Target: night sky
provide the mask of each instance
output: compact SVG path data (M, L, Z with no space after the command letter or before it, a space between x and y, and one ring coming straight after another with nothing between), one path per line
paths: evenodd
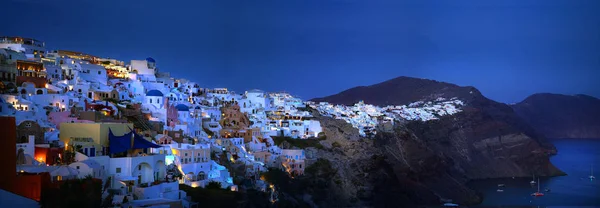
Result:
M171 72L172 76L197 81L202 87L227 87L238 92L255 88L271 91L286 91L306 99L333 94L354 86L375 84L401 75L432 79L477 87L489 98L506 103L518 102L533 93L546 92L569 94L587 94L600 98L600 0L498 0L494 1L472 0L468 1L336 0L200 0L196 1L156 0L121 0L117 1L67 0L3 0L0 35L30 37L45 41L48 49L72 50L126 61L153 57L161 71Z

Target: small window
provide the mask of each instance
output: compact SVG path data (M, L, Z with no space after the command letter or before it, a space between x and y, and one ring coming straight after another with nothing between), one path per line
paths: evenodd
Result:
M80 166L76 166L76 169L79 170L80 168Z
M101 71L98 71L99 76L101 73Z
M121 173L121 168L116 168L116 173Z

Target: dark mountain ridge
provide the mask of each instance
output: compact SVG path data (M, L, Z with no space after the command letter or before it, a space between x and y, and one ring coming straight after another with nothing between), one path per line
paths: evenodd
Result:
M547 93L540 93L529 96L524 100L512 106L516 113L530 125L543 135L550 138L600 138L600 99L591 96L579 94L577 95L567 95Z
M476 88L471 86L461 87L457 85L433 80L415 78L409 77L401 76L396 78L376 84L368 86L361 86L352 88L341 92L337 94L320 98L315 98L310 101L317 102L329 102L335 104L352 105L362 100L366 103L380 106L395 105L404 105L421 100L431 100L437 97L444 97L446 98L459 97L466 101L482 96L480 92Z

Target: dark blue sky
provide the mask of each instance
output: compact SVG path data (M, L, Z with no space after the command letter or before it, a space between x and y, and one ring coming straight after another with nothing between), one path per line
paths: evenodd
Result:
M340 0L203 0L194 1L136 0L103 1L81 0L10 0L2 2L2 22L0 26L0 35L31 37L45 41L48 48L80 51L100 56L116 58L126 61L154 57L161 71L169 71L174 76L194 80L206 87L226 87L238 91L255 88L271 91L287 91L306 99L332 94L354 86L375 84L401 75L432 79L477 87L488 97L501 102L516 102L535 92L549 92L569 94L587 94L600 97L600 0L507 0L495 1L473 0L466 1Z

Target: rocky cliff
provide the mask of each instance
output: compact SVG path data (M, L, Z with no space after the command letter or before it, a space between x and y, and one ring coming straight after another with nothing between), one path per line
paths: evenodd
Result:
M415 121L380 128L375 138L369 139L359 138L357 130L344 121L321 116L316 112L312 112L323 126L327 139L321 142L325 149L308 148L307 153L309 159L323 158L329 160L336 172L327 188L330 190L329 199L315 203L324 207L332 206L331 201L347 206L363 206L384 207L398 205L406 207L422 205L439 205L443 199L450 199L462 204L476 204L482 199L476 193L465 186L466 181L477 179L507 177L530 177L532 173L544 176L564 174L549 162L549 155L555 152L554 148L516 115L510 106L492 101L484 97L475 88L459 86L427 80L401 77L387 82L383 86L397 89L393 83L406 88L416 85L423 88L416 93L403 89L407 93L409 98L404 98L402 94L387 90L388 94L401 97L390 98L393 102L371 97L374 104L398 105L421 100L434 99L438 97L457 97L467 103L462 112L427 122ZM329 100L325 99L315 100L346 104L362 99L345 97L356 93L351 90L341 99ZM378 91L383 89L368 87L368 89ZM359 94L370 93L361 89ZM406 79L412 84L402 84Z
M336 172L327 187L329 194L327 199L314 203L322 207L347 206L386 207L397 205L408 207L427 205L439 205L445 198L461 204L477 204L482 198L464 184L470 180L476 179L506 177L529 177L533 173L546 176L563 174L549 162L547 151L534 140L523 134L507 133L501 136L486 136L481 139L473 139L473 125L478 122L469 118L461 119L464 115L446 118L435 122L415 122L385 128L381 127L375 138L367 139L358 137L358 131L345 121L324 117L313 111L316 118L322 122L327 139L321 142L325 149L306 148L308 160L325 159L330 161Z
M539 132L550 138L600 138L600 99L584 95L576 95L572 96L556 94L543 93L541 94L535 94L530 96L521 102L512 106L515 111L529 124Z

